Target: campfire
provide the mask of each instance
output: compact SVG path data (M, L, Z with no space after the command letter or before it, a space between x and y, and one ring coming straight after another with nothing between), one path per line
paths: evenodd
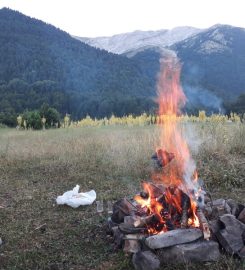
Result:
M159 77L158 88L158 95L159 113L158 124L161 129L160 146L152 157L156 164L157 171L153 175L154 182L162 183L163 189L159 188L155 185L144 183L143 188L144 192L139 195L135 196L135 200L144 210L149 215L153 215L155 222L148 225L148 232L151 234L156 234L179 228L196 228L200 227L201 211L197 208L203 204L203 193L198 182L197 172L195 168L194 162L191 157L188 146L180 131L177 120L181 108L185 103L186 99L183 91L180 85L180 65L175 58L169 58L162 61L162 70Z
M187 142L178 123L178 117L181 113L181 109L187 101L180 84L180 64L176 58L172 57L161 60L161 70L157 85L159 110L157 123L161 131L159 141L155 151L151 158L153 170L150 181L142 181L142 191L130 200L124 198L114 203L112 215L108 222L109 230L113 236L115 248L123 247L125 252L134 253L133 262L136 269L158 269L160 261L166 263L169 259L175 262L198 261L217 261L220 254L218 241L213 241L218 239L225 250L242 257L245 252L244 247L245 225L236 219L241 213L244 207L240 206L239 212L231 214L231 207L223 200L212 202L200 183L195 163L191 156ZM238 235L239 248L232 248L232 241L227 240L226 232L222 233L231 222L240 228ZM236 203L236 212L239 207Z

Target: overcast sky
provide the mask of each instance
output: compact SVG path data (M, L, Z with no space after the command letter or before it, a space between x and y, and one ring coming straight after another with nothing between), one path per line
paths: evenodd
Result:
M137 30L149 30L170 29L179 26L192 26L200 28L205 28L213 25L219 23L245 27L245 0L0 0L0 8L7 7L17 10L29 16L40 19L68 32L73 35L90 37L101 36L105 36Z

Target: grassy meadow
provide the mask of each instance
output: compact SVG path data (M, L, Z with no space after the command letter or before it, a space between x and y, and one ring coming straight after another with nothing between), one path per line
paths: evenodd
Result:
M28 131L3 128L0 132L0 233L3 243L0 247L0 269L129 269L133 269L130 258L121 251L114 252L105 231L106 212L101 215L97 215L95 204L74 209L67 206L57 206L55 200L57 196L79 184L83 192L94 188L97 193L97 199L107 201L114 201L125 196L130 197L140 190L140 181L150 179L151 171L150 160L159 139L159 131L158 126L128 126L111 126L56 129L41 131ZM182 123L182 130L190 144L191 151L196 162L200 178L204 180L206 189L211 192L214 198L232 198L245 204L245 125L241 123L233 123L205 122L203 123ZM242 263L224 255L219 262L211 264L175 266L166 266L162 269L242 269Z

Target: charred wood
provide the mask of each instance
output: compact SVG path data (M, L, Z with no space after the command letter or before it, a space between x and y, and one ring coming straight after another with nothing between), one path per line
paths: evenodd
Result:
M188 212L190 208L190 200L189 195L188 197L185 193L181 192L183 193L182 196L182 207L181 224L181 228L187 228L188 224Z
M201 229L202 229L205 241L206 240L208 240L211 236L211 235L208 222L203 212L199 207L197 210L197 216L199 220Z
M125 198L116 202L113 206L113 213L111 217L112 221L116 223L120 223L124 221L124 217L126 216L133 215L131 214L137 211L137 209L130 201Z
M158 149L155 154L152 155L152 160L154 160L155 161L157 166L160 167L164 167L171 162L174 157L175 157L173 153L170 153L165 150L161 149Z
M142 227L137 227L137 228L130 224L121 223L118 227L121 232L125 234L133 234L142 233L146 231L146 228Z
M138 228L136 227L143 227L150 224L155 222L157 221L157 217L153 214L148 216L143 217L139 217L135 220L133 224L134 226L134 227Z

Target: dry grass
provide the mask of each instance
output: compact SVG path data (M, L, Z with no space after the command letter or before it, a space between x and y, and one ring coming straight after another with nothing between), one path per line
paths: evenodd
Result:
M124 196L132 196L138 191L141 179L150 179L150 158L156 146L159 130L154 126L140 127L115 127L109 127L53 130L45 131L20 131L5 129L0 129L0 205L5 208L0 208L0 236L4 242L0 249L0 269L132 269L131 261L121 252L113 252L105 233L104 223L107 215L97 216L94 205L80 208L75 210L64 206L56 206L55 201L56 197L77 184L85 191L92 189L96 190L98 199L109 200L116 200ZM245 126L240 124L198 123L191 125L182 125L189 140L200 173L200 177L205 181L207 189L211 189L214 197L231 197L244 202ZM241 263L223 256L219 263L204 265L168 266L163 269L238 269L242 267ZM41 224L46 224L41 229L37 229Z

